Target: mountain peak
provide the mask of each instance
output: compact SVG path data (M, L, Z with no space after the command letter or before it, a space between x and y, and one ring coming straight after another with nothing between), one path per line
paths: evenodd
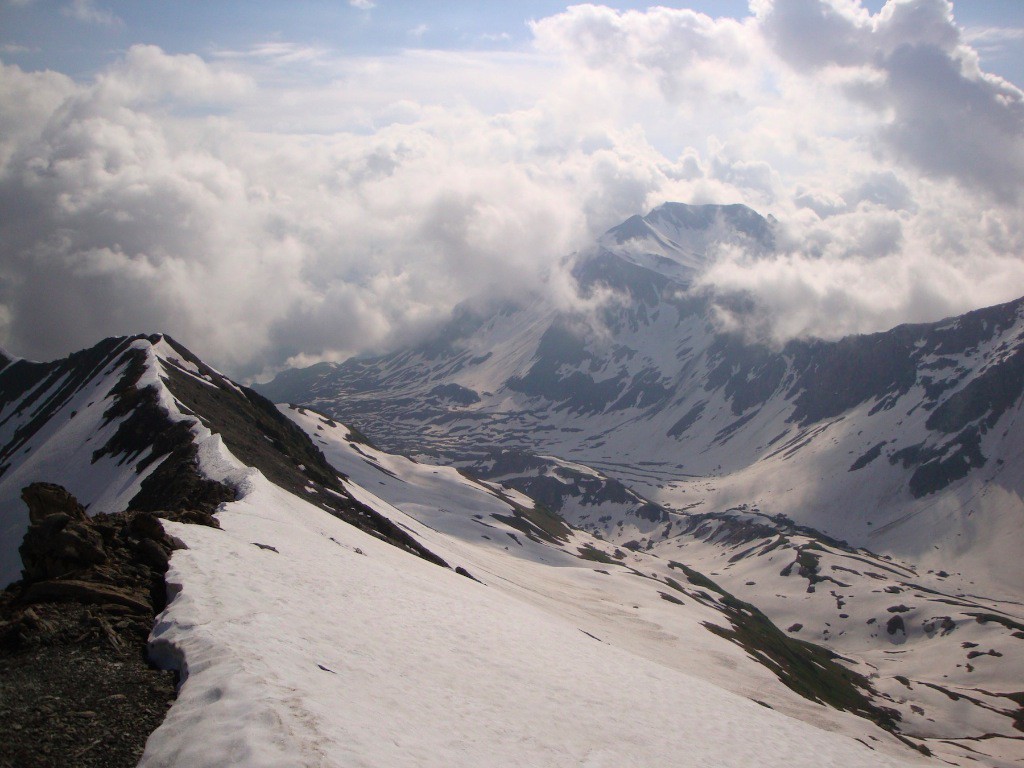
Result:
M672 223L682 228L693 230L707 230L723 224L727 227L744 233L759 240L770 237L770 221L744 204L707 204L695 205L676 202L666 202L651 210L644 218L653 224L661 223L666 224Z
M677 202L666 202L654 208L644 216L635 215L609 230L599 240L599 246L627 261L654 271L676 280L689 281L697 271L703 268L719 246L729 244L760 252L771 250L774 245L771 218L767 219L745 205L739 204L720 205L716 204L693 205Z

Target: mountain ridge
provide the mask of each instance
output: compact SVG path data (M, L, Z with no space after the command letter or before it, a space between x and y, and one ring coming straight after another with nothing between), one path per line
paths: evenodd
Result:
M685 584L654 572L642 575L621 550L571 528L515 490L474 480L453 468L420 465L381 453L326 416L280 409L216 372L167 335L112 337L63 361L0 375L6 456L13 460L0 474L0 491L7 492L28 473L77 487L92 516L61 487L81 521L59 512L34 512L33 547L50 548L42 539L50 529L89 539L126 537L127 552L149 552L164 541L166 608L161 605L148 644L149 660L182 676L178 699L149 740L141 765L221 765L262 755L273 762L292 752L354 743L366 726L332 718L330 730L224 727L226 720L284 722L297 707L318 712L337 695L321 683L374 645L373 667L394 665L404 670L355 693L360 702L410 694L393 686L411 675L434 675L436 663L405 665L413 645L387 646L385 638L439 635L430 654L446 668L473 663L473 649L452 636L479 621L457 607L465 601L503 633L487 632L490 659L473 677L503 681L503 721L533 717L523 692L544 689L556 658L624 670L610 675L559 677L559 686L595 686L613 700L630 689L622 675L641 675L659 688L658 718L667 696L682 696L672 720L678 723L694 684L732 729L752 716L741 697L757 679L761 697L804 719L814 719L818 701L830 704L828 719L893 751L899 742L871 721L898 735L898 719L861 671L838 664L832 655L787 637L752 607L744 607L693 570ZM3 641L61 647L67 632L24 634L9 628L118 621L88 609L89 601L121 599L129 611L143 606L121 583L107 552L81 565L68 553L38 573L34 564L4 596ZM613 626L585 604L594 579L608 579L688 639L742 664L742 677L723 665L712 688L679 668L700 669L699 659L667 661L656 643L638 657L616 643L593 640ZM810 766L802 745L807 738L836 753L869 764L817 729L801 724L803 739L788 736L768 752ZM531 671L530 684L508 699L508 673L531 666L518 652L510 667L494 654L510 647L544 651L546 661ZM560 706L575 706L574 721L588 723L586 744L600 739L606 711L560 699ZM539 724L530 721L534 750L564 749L561 731L536 740ZM578 604L589 630L578 630L561 615L564 600ZM418 710L397 717L400 730L433 728ZM524 600L525 594L542 594L557 571L565 596ZM788 734L788 720L757 706L755 720L767 718ZM363 487L337 468L342 459L364 479ZM740 647L762 648L769 663L746 657ZM183 507L154 519L147 507ZM355 609L360 620L354 625L336 621ZM284 699L274 686L282 673L288 678ZM359 593L374 594L382 578L388 590L362 601ZM98 508L121 505L128 511L107 515ZM383 609L385 635L372 628ZM502 638L509 632L523 634L511 647ZM417 605L443 603L419 617ZM347 598L337 603L329 595L340 589ZM352 651L338 658L338 641ZM83 679L82 696L96 696ZM250 635L250 621L266 628ZM715 741L698 749L715 754ZM373 755L372 740L359 748ZM761 629L746 626L753 614ZM505 626L510 611L519 624ZM189 524L199 514L207 525Z
M501 752L525 742L541 762L565 747L564 729L548 730L535 716L553 685L559 708L569 707L586 750L599 743L616 756L663 761L678 753L679 728L702 761L729 765L717 741L693 729L712 713L731 730L771 731L773 739L756 747L766 764L817 765L823 752L848 765L909 763L918 752L960 761L980 737L991 766L1010 765L1018 706L1004 684L1021 662L1014 633L1024 626L1013 604L971 596L966 575L935 572L849 545L753 507L682 517L634 492L611 474L553 455L503 453L479 458L476 473L383 452L361 434L318 411L272 404L215 371L168 336L114 338L22 378L21 393L0 370L5 444L16 434L11 466L0 473L0 492L7 492L29 473L76 487L94 514L102 505L124 505L128 512L94 516L105 536L124 537L129 552L159 554L137 536L164 543L166 607L157 615L147 648L150 661L182 675L177 701L148 742L141 765L276 762L311 749L332 766L353 750L368 757L412 730L431 740L443 721L448 745L437 748L460 764L479 764L470 734L490 727L467 712L451 721L452 691L472 710L499 711L501 728L518 734ZM115 621L72 602L125 591L106 566L83 570L71 562L72 571L15 584L1 602L15 610L0 635L72 612L72 622ZM636 744L607 719L625 706L646 724L663 723L670 740ZM468 407L459 390L428 382L438 400ZM960 729L955 701L970 701L970 730ZM557 513L593 522L593 533L567 525ZM359 719L384 698L387 716ZM187 507L175 513L144 511L166 504ZM351 706L338 707L337 677ZM41 527L56 530L64 520L58 513ZM610 522L618 536L597 536ZM267 729L241 727L255 718ZM447 738L461 727L467 738Z

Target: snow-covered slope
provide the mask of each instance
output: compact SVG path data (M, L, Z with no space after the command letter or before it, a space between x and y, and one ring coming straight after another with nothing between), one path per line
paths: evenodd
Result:
M748 764L755 754L768 764L896 765L910 762L906 748L867 717L895 729L864 677L786 641L780 646L819 665L811 678L746 657L749 649L730 636L745 612L693 583L639 571L621 550L570 528L517 492L475 481L450 468L429 467L361 445L349 430L312 412L288 412L313 438L260 397L226 379L166 336L114 338L67 360L4 370L7 465L0 476L0 489L15 499L19 483L43 479L71 487L95 512L101 509L216 507L222 529L166 523L189 547L175 552L168 576L168 605L152 634L152 656L183 673L179 699L148 744L143 765L383 765L650 764ZM18 540L20 520L11 516L5 548ZM340 476L325 454L352 473Z
M506 589L557 615L572 615L585 631L653 660L708 680L812 723L821 717L764 673L772 668L772 652L759 637L748 657L709 666L707 658L723 659L723 651L705 631L709 627L736 628L736 613L725 623L721 611L735 595L762 608L793 640L807 640L839 653L853 669L870 677L875 688L886 693L875 701L900 713L899 731L953 762L986 754L995 764L1021 755L1015 682L1024 679L1024 644L1019 636L1024 617L1019 605L978 597L961 574L916 571L913 565L857 550L752 509L738 509L725 516L695 516L668 524L670 533L649 549L633 544L623 550L578 531L567 541L537 539L501 529L510 518L509 501L530 504L501 485L480 482L448 468L384 453L344 426L308 409L282 409L311 435L334 466L375 495L430 529L414 532L448 560L462 563L485 583ZM643 611L643 632L634 625L608 621L605 608L594 610L589 562L581 581L578 561L565 557L585 550L609 554L600 583L604 604L631 605ZM506 546L514 557L492 557ZM533 563L559 564L557 573Z
M780 619L805 615L808 637L822 643L824 586L848 587L820 578L807 614L787 598L834 564L860 570L856 595L829 596L829 607L845 598L857 619L887 613L891 585L903 590L905 651L927 630L916 623L949 597L944 575L916 575L907 567L794 530L781 542L762 530L725 540L709 527L684 531L678 519L637 513L650 503L636 495L600 500L625 492L608 477L579 464L547 456L535 474L576 482L586 491L568 508L580 512L591 504L630 521L640 540L620 545L572 527L520 491L452 469L382 452L351 428L309 409L277 407L219 374L166 336L111 339L73 358L36 369L0 371L9 429L0 489L14 498L16 481L43 479L76 487L95 512L101 498L138 509L215 508L221 529L164 522L189 548L174 551L168 576L168 604L151 636L152 657L182 672L179 698L146 747L145 766L554 765L929 765L911 746L956 764L1013 765L1021 755L1012 731L1019 703L998 670L1018 670L1013 621L1001 607L960 596L961 606L946 610L958 636L979 644L973 662L985 685L972 688L962 679L931 685L950 657L943 652L905 663L889 660L870 633L841 629L843 656L777 626ZM121 495L89 495L90 468L109 452L122 459L101 470ZM735 586L755 577L768 585L761 595L776 624ZM720 553L743 544L744 557L724 560ZM953 631L940 620L932 633L947 639ZM788 576L766 577L796 558ZM49 458L34 466L48 475L33 476L32 454ZM858 585L883 586L881 598ZM70 434L67 422L93 426Z
M528 499L475 482L456 471L381 453L332 420L302 410L289 412L349 474L345 487L452 561L465 564L473 579L428 564L347 525L296 495L288 495L225 455L213 466L239 486L241 498L218 513L222 532L174 526L190 548L175 555L170 576L175 596L153 634L155 652L188 672L179 701L149 743L142 765L650 765L903 765L918 760L869 722L802 700L731 644L684 615L682 599L666 600L623 565L595 563L570 553L593 539L567 530L545 539L507 521ZM758 695L760 705L709 681L709 669ZM772 710L778 706L793 708L820 728ZM695 604L688 609L711 619L718 611ZM676 638L657 626L685 633Z
M181 586L153 635L155 647L175 658L184 657L188 675L165 724L151 737L142 766L305 766L654 765L879 766L914 763L875 751L849 737L816 728L581 632L579 627L503 592L406 555L342 523L308 503L252 477L241 498L219 514L223 532L175 526L190 548L175 556L170 579Z

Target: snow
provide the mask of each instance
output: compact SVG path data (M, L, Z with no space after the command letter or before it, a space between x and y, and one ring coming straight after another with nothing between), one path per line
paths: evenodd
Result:
M651 552L631 552L624 564L656 580L639 579L621 565L590 569L530 542L504 551L505 537L482 538L494 530L467 523L474 513L493 512L496 500L481 492L481 486L497 490L496 484L478 484L448 469L387 454L353 440L348 428L309 409L278 406L304 428L333 464L373 493L350 484L354 495L403 525L450 562L463 565L477 578L628 652L751 698L769 702L775 709L819 726L867 739L873 736L830 710L831 722L824 722L822 709L779 690L779 682L705 630L702 622L721 623L720 617L693 604L671 606L659 597L671 578L681 577L665 564L678 559L715 578L730 592L761 607L782 628L803 624L793 636L835 649L889 698L879 703L900 710L908 733L925 739L946 758L960 763L966 754L991 756L991 765L1010 765L998 760L1002 750L1012 754L1013 721L1004 714L1013 704L988 692L1008 692L1024 670L1024 649L1005 626L979 624L969 613L997 611L1014 618L1020 607L988 598L973 600L962 596L972 585L956 573L940 578L902 562L817 544L823 573L849 585L825 581L813 591L799 574L780 574L796 557L795 546L813 543L808 537L790 534L788 544L757 556L743 551L765 549L772 539L734 544L677 535L655 542ZM903 616L907 634L888 635L885 628L893 606L904 603L911 607ZM966 669L964 641L1002 653L1003 657L980 656ZM731 520L771 522L764 513L749 506L732 510ZM609 551L605 544L578 532L565 554L585 544ZM945 616L953 616L956 632L927 631ZM962 749L948 737L977 738L987 734L984 744L965 741ZM593 477L584 465L557 462ZM948 688L960 702L927 685ZM532 502L521 494L516 503L529 507ZM893 654L895 648L912 648L912 654ZM896 678L910 678L911 690ZM672 516L682 525L686 516Z
M184 359L180 353L176 350L161 336L157 342L150 344L147 342L142 342L150 348L155 356L181 370L192 374L198 378L201 378L201 373L199 367L194 363Z
M683 606L662 599L676 542L664 540L650 553L632 551L613 564L587 562L577 555L581 545L612 553L615 547L576 531L559 543L532 539L502 520L533 504L527 496L473 480L452 468L421 463L355 442L348 429L309 410L283 409L348 477L346 489L478 581L426 562L342 522L308 500L288 494L230 455L221 438L181 410L160 376L168 351L141 339L132 346L148 354L140 386L154 386L171 419L190 422L203 474L238 487L241 498L218 511L222 529L166 524L189 548L174 553L168 577L170 601L150 636L153 658L182 671L180 696L148 743L142 766L670 765L859 766L917 765L925 762L867 721L800 698L741 648L706 630L704 622L723 623L719 612L688 599ZM39 432L3 480L0 490L13 495L25 478L59 481L92 505L89 511L123 508L145 476L110 458L91 464L91 450L105 442L119 422L102 427L103 398L123 372L110 366L92 380ZM692 541L687 562L701 562L728 586L752 577L763 580L757 602L776 618L791 615L778 554L726 563L727 550ZM966 623L954 639L930 638L932 650L913 663L868 643L867 630L850 631L844 641L879 669L912 671L912 686L951 662L936 650L967 638L988 642L994 633ZM851 626L900 599L863 590L851 602ZM998 669L985 656L977 660L977 684L999 692ZM982 732L989 721L961 701L956 714L967 728ZM920 640L920 602L912 605L906 647ZM914 695L937 709L950 697L926 688ZM562 465L593 476L588 466L567 462ZM927 736L928 717L911 724ZM0 510L22 509L13 496ZM900 696L890 676L878 681ZM21 540L5 531L5 545ZM817 593L807 603L830 599ZM816 602L813 617L826 615Z
M683 673L590 638L572 624L501 592L409 555L359 531L252 475L243 499L225 506L218 516L223 530L173 524L169 528L190 547L174 554L168 578L176 594L153 631L152 646L158 657L185 664L182 689L164 724L151 736L140 766L407 766L552 765L887 766L916 764L871 751L850 738L814 728ZM274 545L277 554L253 544Z
M655 544L652 551L663 559L677 558L705 573L712 573L716 581L735 595L760 607L780 628L792 628L790 635L831 649L845 658L860 662L860 671L871 670L872 685L891 700L883 703L900 711L903 733L928 740L929 749L956 765L981 760L987 765L1016 765L1015 758L1000 758L1001 754L1021 756L1013 721L1014 704L1000 694L1013 693L1024 678L1024 648L1010 627L1023 619L1019 604L972 595L969 580L957 573L936 574L896 560L883 559L866 552L851 552L796 534L779 543L774 536L730 543L727 529L721 535L705 534L705 541L685 534ZM795 548L813 544L813 555L820 559L818 572L823 579L814 585L792 567L797 556ZM1010 618L1011 626L976 621L979 614L998 614ZM904 628L890 635L887 622L898 614ZM740 513L729 519L757 517ZM972 648L985 655L968 657ZM1000 654L997 658L986 654L990 649Z

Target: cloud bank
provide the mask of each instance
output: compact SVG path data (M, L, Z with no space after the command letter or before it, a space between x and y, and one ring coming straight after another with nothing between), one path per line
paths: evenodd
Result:
M700 280L706 290L750 295L755 313L740 318L721 312L722 323L774 341L801 335L837 336L939 317L1024 295L1024 96L1014 85L984 72L945 0L894 0L873 16L852 0L754 0L746 20L716 19L686 10L618 11L586 4L532 23L533 48L500 54L411 50L383 57L352 57L281 41L199 57L138 45L87 82L0 64L0 344L20 355L54 357L114 333L165 329L232 374L251 377L281 367L388 348L430 332L463 300L499 301L542 289L566 302L563 279L550 279L561 258L618 221L665 201L743 203L780 220L780 254L768 260L726 251Z

